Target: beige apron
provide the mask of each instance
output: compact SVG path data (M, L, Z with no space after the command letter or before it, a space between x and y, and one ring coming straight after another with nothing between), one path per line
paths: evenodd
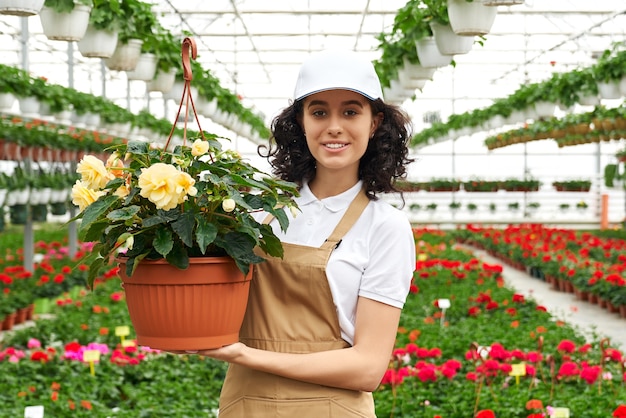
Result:
M247 309L239 340L251 347L278 352L305 353L347 348L349 344L341 338L339 323L325 272L326 265L331 253L358 218L370 200L361 191L351 204L332 234L321 247L317 248L284 243L284 258L271 258L255 267ZM375 418L373 398L371 393L337 388L302 382L232 364L227 373L220 398L220 418L314 418L337 417L354 418L359 417Z

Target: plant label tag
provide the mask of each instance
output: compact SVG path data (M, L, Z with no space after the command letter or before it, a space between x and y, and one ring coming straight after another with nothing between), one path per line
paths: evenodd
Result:
M36 405L38 406L29 406L25 407L24 414L24 418L43 418L44 416L44 406L40 405Z
M129 335L130 334L130 330L129 326L117 326L115 329L115 335L119 337L124 337Z
M570 412L569 408L560 407L558 408L554 408L551 416L555 418L569 418L570 416Z
M83 354L83 361L91 363L99 361L101 352L97 350L85 350Z
M438 299L438 307L441 309L448 309L451 305L450 300L448 299Z
M526 367L525 363L521 363L519 364L514 364L513 363L511 372L508 374L511 376L525 376L526 374Z
M136 346L136 344L134 340L125 340L121 342L121 346L124 347L132 347Z

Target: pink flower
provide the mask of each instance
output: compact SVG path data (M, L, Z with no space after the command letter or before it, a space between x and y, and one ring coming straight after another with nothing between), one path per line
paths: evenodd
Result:
M34 338L32 338L28 340L27 347L30 349L36 348L40 348L41 346L41 342L38 340Z

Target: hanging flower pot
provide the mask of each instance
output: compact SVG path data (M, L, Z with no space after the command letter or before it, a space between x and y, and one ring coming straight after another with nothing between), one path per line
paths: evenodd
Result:
M152 92L157 92L166 93L170 91L174 85L177 70L173 67L169 72L165 72L161 70L158 70L156 75L153 80L148 81L147 86L147 91Z
M10 93L0 93L0 111L7 111L11 109L12 108L15 101L16 100L14 95Z
M64 201L60 202L50 203L50 213L57 216L64 215L67 213L67 203Z
M455 33L452 29L450 25L445 25L435 22L431 22L430 25L439 52L443 55L455 55L468 53L472 48L474 41L474 36L462 36Z
M599 94L602 99L606 99L610 100L619 99L623 97L623 95L620 89L620 80L613 80L615 81L603 82L599 82L597 83Z
M15 225L25 225L28 217L28 206L25 204L16 204L9 207L10 215L10 222Z
M595 106L600 104L600 100L598 96L589 94L590 95L585 95L580 97L578 101L579 104L585 106Z
M423 67L431 68L447 66L452 62L452 55L443 55L437 47L436 42L434 37L425 37L416 41L416 47L418 56L420 63Z
M91 25L89 25L82 39L77 44L79 52L85 57L92 58L109 58L114 52L116 48L118 36L118 33L110 31L97 29Z
M20 112L24 115L32 116L39 115L40 107L40 103L37 98L33 96L27 97L21 97L17 100L19 100L19 106Z
M252 270L245 277L230 257L193 257L187 270L181 270L162 260L140 262L132 276L126 276L126 265L123 257L118 260L130 318L137 336L137 343L156 349L169 350L196 350L214 348L237 342L247 303Z
M404 58L404 64L402 69L405 71L407 76L414 79L432 80L435 72L436 72L436 68L429 67L425 67L419 63L415 64L411 63L408 59Z
M46 222L47 219L48 209L46 204L41 203L36 205L31 206L32 220L35 222Z
M176 80L172 88L168 92L163 95L164 99L169 99L173 100L177 103L180 104L182 97L184 86L184 81ZM198 97L198 90L195 86L190 86L191 97Z
M200 96L197 101L196 106L198 113L210 119L218 109L217 100L214 98L209 101L205 97Z
M31 16L38 14L41 10L45 1L46 0L0 0L0 14L9 15L22 16L26 17Z
M553 116L557 106L555 103L547 102L536 102L534 106L535 108L536 113L539 118L549 118Z
M134 70L141 54L141 49L143 41L139 39L130 39L125 43L118 42L114 52L109 58L105 60L105 64L110 70L117 71L130 71Z
M422 90L428 80L424 79L411 78L407 73L407 72L403 70L398 70L398 78L400 83L403 88L408 89L415 90L417 89Z
M43 7L39 15L44 33L50 40L71 41L79 41L85 34L88 26L91 7L80 4L75 4L71 12L65 13L60 13L48 7Z
M140 56L135 69L131 71L127 71L128 80L151 81L154 77L156 72L157 64L158 60L155 54L147 53L142 53Z
M469 2L465 0L447 0L448 17L450 21L450 25L452 29L457 35L468 36L481 36L489 33L494 23L498 8L485 6L482 2L477 0Z

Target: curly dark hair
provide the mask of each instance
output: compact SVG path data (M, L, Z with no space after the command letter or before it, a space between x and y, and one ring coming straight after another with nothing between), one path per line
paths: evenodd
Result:
M409 158L407 145L412 133L411 122L407 114L397 106L385 103L381 100L370 101L373 116L382 113L383 117L359 163L359 177L363 182L367 196L372 200L377 200L376 193L397 192L402 198L402 191L395 187L395 180L406 177L406 166L415 160ZM308 148L302 127L298 122L303 116L303 100L298 100L287 107L273 119L271 126L272 133L269 145L260 145L257 150L260 156L267 158L272 168L272 173L283 180L294 182L301 186L305 180L312 180L315 176L316 161Z

